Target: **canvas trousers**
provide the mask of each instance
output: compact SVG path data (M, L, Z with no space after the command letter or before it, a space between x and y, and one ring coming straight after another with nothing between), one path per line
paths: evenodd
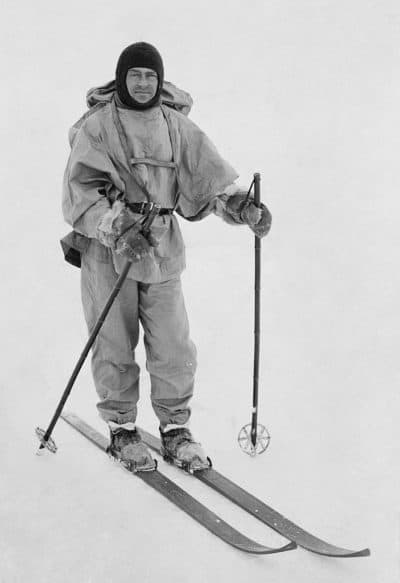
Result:
M139 382L140 368L135 359L135 351L139 338L139 326L142 325L146 357L146 367L150 375L151 385L151 402L162 428L170 424L186 424L190 416L189 402L193 394L194 378L196 367L196 349L189 336L189 328L180 277L159 283L143 283L127 278L114 302L93 346L92 353L92 372L99 399L97 406L100 415L104 420L119 423L135 422L139 397ZM85 252L82 257L81 276L81 289L84 314L90 333L118 278L111 259L107 262L99 260Z

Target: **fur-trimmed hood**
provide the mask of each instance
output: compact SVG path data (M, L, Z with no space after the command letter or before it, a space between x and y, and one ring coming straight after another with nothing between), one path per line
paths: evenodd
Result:
M193 105L193 100L189 93L180 89L168 81L164 81L164 82L161 94L161 102L166 105L187 116L190 112ZM89 108L93 107L100 103L106 103L111 101L115 91L115 79L105 84L89 89L86 96L86 101Z

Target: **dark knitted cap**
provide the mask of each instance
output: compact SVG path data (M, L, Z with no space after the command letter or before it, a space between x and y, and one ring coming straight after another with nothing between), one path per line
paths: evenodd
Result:
M154 106L159 102L164 79L164 71L162 57L155 47L150 44L143 42L139 42L131 45L124 49L119 58L116 70L116 90L119 98L123 104L132 109L144 110ZM135 67L144 67L154 70L158 76L158 84L157 91L154 97L146 103L140 103L133 99L129 93L126 84L126 76L129 69Z

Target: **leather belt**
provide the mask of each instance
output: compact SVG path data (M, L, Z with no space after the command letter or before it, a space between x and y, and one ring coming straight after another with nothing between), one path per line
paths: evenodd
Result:
M140 203L125 203L128 208L133 212L147 215L153 208L157 208L157 215L163 215L172 214L175 210L171 208L164 208L153 202L147 202L145 201Z

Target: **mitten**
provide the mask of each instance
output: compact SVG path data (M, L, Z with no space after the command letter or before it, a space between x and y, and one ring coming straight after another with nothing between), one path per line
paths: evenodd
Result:
M228 197L226 201L226 211L236 223L243 223L248 225L254 233L257 236L261 238L267 235L271 227L272 217L270 211L262 202L258 208L254 203L254 199L247 196L247 193L243 192L240 192Z
M141 233L144 216L134 213L127 208L122 201L119 200L114 202L111 208L104 214L97 227L97 238L102 244L115 250L118 254L123 255L132 260L138 261L150 253L150 247L153 246L153 241L148 241L145 236Z
M149 241L144 237L140 231L141 229L141 225L136 224L124 234L120 236L116 242L115 249L116 253L134 261L138 261L149 255L151 248Z

